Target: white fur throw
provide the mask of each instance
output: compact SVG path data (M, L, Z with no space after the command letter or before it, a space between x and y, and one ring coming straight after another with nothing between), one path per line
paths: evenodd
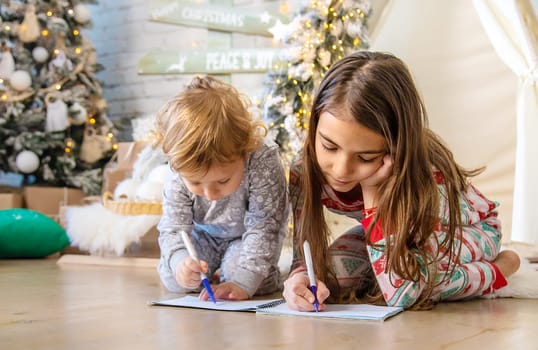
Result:
M509 298L532 299L538 299L538 264L532 264L521 254L515 250L520 257L521 264L518 270L512 275L507 278L508 285L494 292L483 296L483 298L491 299L492 298Z
M97 255L106 255L115 254L120 257L130 245L139 242L141 237L160 221L160 216L154 215L119 215L107 209L100 203L96 203L86 206L78 206L67 207L65 215L66 227L66 231L72 246L75 246L82 250Z

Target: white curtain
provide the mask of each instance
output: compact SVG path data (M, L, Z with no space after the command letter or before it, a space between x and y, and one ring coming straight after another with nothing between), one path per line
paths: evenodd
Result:
M368 23L369 37L372 42L375 40L379 32L383 27L385 23L387 17L391 10L393 4L393 0L373 0L371 2L372 12L369 18Z
M492 44L500 58L519 78L517 97L517 136L512 226L511 239L515 241L538 244L538 207L537 203L538 195L538 23L535 10L530 0L474 0L474 5L483 26Z

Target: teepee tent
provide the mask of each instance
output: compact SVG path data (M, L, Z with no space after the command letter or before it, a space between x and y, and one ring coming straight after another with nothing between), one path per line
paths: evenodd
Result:
M464 167L471 168L486 166L486 171L472 181L485 195L501 203L499 211L502 222L505 242L513 240L534 243L538 242L538 232L534 232L534 237L521 237L511 229L519 226L513 220L517 132L516 121L518 78L498 55L480 19L479 13L470 1L458 0L449 2L416 0L393 0L386 3L379 21L371 33L372 49L391 52L402 58L409 66L425 101L431 128L443 138L452 150L456 158Z

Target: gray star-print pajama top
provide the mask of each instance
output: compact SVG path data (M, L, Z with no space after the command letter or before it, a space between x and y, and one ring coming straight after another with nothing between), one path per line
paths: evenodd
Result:
M248 156L242 181L238 189L231 195L217 201L211 201L201 196L194 195L188 190L179 174L172 172L164 187L163 196L163 214L158 226L161 255L158 270L161 280L167 289L174 292L189 292L178 285L175 278L176 268L179 262L188 255L180 234L182 230L190 234L200 259L206 261L209 266L208 276L212 276L214 272L220 268L220 280L233 282L244 289L250 295L271 293L278 290L280 275L278 264L283 242L288 230L288 194L285 170L276 144L267 141Z

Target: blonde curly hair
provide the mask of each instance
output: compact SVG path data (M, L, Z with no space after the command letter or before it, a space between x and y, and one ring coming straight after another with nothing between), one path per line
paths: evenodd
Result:
M159 112L157 116L154 135L157 144L161 146L173 170L179 173L186 172L195 176L204 176L213 164L225 164L246 157L249 153L258 148L267 132L267 128L261 121L253 120L250 110L251 102L245 95L241 94L232 86L209 76L194 78L187 87L174 98L167 102Z

